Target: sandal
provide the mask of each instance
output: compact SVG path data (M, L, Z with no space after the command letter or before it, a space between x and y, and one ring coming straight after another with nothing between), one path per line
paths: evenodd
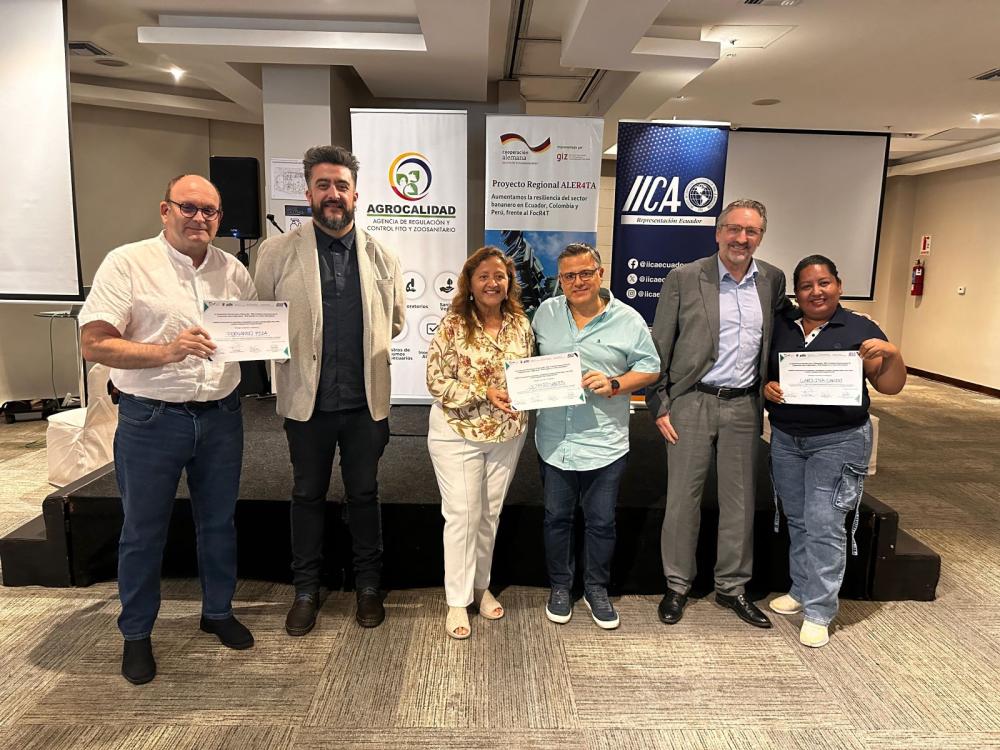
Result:
M474 603L477 605L480 615L486 619L495 620L501 619L505 613L503 607L487 588L486 590L476 590Z
M468 615L467 608L463 607L453 607L449 606L446 622L446 631L449 636L455 639L460 640L466 639L471 635L471 630Z

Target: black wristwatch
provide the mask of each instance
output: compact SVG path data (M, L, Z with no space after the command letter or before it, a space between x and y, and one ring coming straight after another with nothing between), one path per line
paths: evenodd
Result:
M609 381L612 389L611 394L612 397L617 396L620 390L621 386L619 381L615 378L611 378Z

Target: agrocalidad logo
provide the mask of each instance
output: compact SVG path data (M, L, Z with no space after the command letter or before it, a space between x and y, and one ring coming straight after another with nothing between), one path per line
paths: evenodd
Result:
M432 173L427 157L417 152L406 152L397 156L392 162L389 168L388 177L391 188L398 197L408 201L416 201L426 197L432 182Z

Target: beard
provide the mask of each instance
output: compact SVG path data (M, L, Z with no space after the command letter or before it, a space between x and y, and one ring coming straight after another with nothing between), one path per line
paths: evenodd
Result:
M327 201L321 204L316 204L312 205L313 218L324 227L332 231L339 232L351 224L354 220L354 211L342 203L334 201ZM340 218L328 218L325 214L325 208L330 206L338 206L341 210L341 214Z

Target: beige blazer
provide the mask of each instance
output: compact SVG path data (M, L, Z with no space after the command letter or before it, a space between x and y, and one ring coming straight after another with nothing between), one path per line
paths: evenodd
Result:
M266 240L261 245L255 271L255 283L260 299L289 301L290 359L275 363L275 382L278 414L297 421L306 421L311 417L316 401L322 357L322 300L317 245L312 221L292 231ZM396 256L356 226L356 242L363 312L364 383L369 410L374 421L387 418L390 404L390 341L402 330L405 314L405 295L400 265Z
M660 380L646 390L646 402L651 415L654 419L669 413L671 400L686 393L711 370L718 356L720 330L718 253L708 257L680 266L669 273L663 283L652 328L652 335L660 356L662 371ZM760 260L756 260L758 271L757 290L763 315L763 333L758 365L761 381L766 380L767 364L774 315L784 314L791 306L785 295L785 276L779 268Z

